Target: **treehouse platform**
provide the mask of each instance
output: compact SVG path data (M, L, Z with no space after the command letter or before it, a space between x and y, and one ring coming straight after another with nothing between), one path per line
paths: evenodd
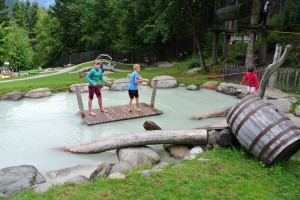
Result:
M162 114L162 112L154 108L151 108L149 104L144 103L140 103L140 109L143 111L137 112L135 106L132 107L132 112L128 112L128 105L123 105L108 107L106 107L107 113L101 112L100 113L100 109L96 109L92 110L96 113L96 116L90 116L88 110L84 110L84 115L82 115L82 119L89 125L105 123L131 119L144 117L158 115Z

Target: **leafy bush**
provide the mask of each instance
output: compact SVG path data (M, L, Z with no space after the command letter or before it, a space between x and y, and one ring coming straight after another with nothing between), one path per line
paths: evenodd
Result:
M285 67L294 68L297 66L297 58L295 54L288 56L285 61L281 67Z
M188 61L187 65L189 69L200 67L200 63L199 59L197 59L194 55L192 59Z
M225 63L231 63L235 62L239 60L242 60L246 58L247 44L245 43L236 43L232 44L230 48L230 52L228 56L225 60Z

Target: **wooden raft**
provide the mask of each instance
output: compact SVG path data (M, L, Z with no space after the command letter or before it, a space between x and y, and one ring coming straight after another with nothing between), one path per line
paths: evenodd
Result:
M145 117L149 116L158 115L162 114L162 112L154 108L154 105L156 94L157 85L158 79L153 79L153 87L150 105L149 105L145 103L140 103L140 109L142 110L141 112L137 112L135 106L132 106L132 112L128 112L128 105L122 105L118 106L108 107L104 108L109 112L105 113L99 111L101 110L99 109L92 110L96 113L96 116L91 116L88 111L84 109L83 103L81 95L80 86L75 86L75 90L81 117L88 125L111 122L130 119L137 118Z
M144 103L140 103L140 109L143 111L139 112L138 113L133 105L132 109L132 113L128 111L128 105L123 105L108 107L104 108L109 112L106 113L100 112L100 109L96 109L92 110L96 113L96 116L93 116L89 115L88 110L84 110L85 117L84 115L83 120L89 125L111 122L130 119L138 118L162 114L162 112L154 108L151 108L149 104Z

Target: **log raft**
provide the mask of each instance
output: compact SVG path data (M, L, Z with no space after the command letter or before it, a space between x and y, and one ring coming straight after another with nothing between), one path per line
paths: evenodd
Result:
M112 137L102 139L95 141L67 146L58 148L62 151L80 154L99 153L111 150L132 147L148 145L161 144L186 144L190 145L193 144L201 146L207 145L208 141L208 135L206 129L196 129L194 130L158 130L142 132L128 134L124 134Z

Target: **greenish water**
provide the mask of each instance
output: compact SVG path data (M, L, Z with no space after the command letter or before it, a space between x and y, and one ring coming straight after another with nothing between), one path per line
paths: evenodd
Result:
M79 115L76 95L72 93L61 93L55 94L50 97L35 99L24 98L19 101L0 101L0 136L1 140L0 153L1 160L0 165L0 169L6 167L26 164L33 165L41 172L68 167L81 164L92 164L104 162L116 162L117 158L114 151L107 152L96 154L74 154L57 151L56 148L59 147L107 137L120 134L144 131L143 125L144 121L149 120L156 122L163 129L191 129L219 122L222 118L199 120L190 120L192 116L205 112L214 110L233 105L239 99L209 90L189 91L184 88L176 88L174 89L159 89L156 96L155 107L163 112L162 115L95 125L89 126L84 123ZM127 91L112 91L102 90L104 107L128 104L129 99ZM145 86L139 87L140 98L140 102L150 103L152 88ZM161 156L167 158L160 145L153 146ZM85 109L87 109L87 93L82 94ZM93 108L98 108L96 99L93 100Z

